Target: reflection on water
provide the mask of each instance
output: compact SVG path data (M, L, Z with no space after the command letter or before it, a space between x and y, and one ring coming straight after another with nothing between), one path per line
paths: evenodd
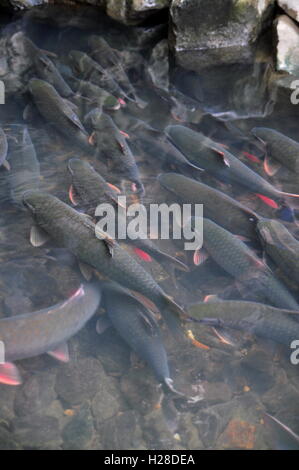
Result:
M94 17L94 9L83 8L72 15L62 6L21 15L2 25L2 46L1 69L8 80L6 103L0 107L1 125L7 138L9 171L3 166L0 171L1 225L0 242L0 316L5 318L49 308L72 296L89 272L88 267L79 270L76 258L65 242L61 247L50 241L43 246L33 247L29 242L32 218L21 202L23 193L30 189L38 189L56 196L68 205L78 197L78 191L68 191L73 180L67 162L72 158L80 158L88 162L111 184L136 200L136 177L145 187L142 203L176 202L177 198L158 183L157 175L173 170L219 190L261 216L279 219L281 201L271 205L245 187L221 181L210 172L198 172L166 138L164 130L168 125L183 124L208 136L280 190L299 194L298 175L283 167L270 179L262 168L265 148L250 132L253 127L271 127L297 139L298 107L291 104L288 90L275 87L276 78L268 58L260 59L250 67L238 65L208 70L200 75L180 69L170 70L173 83L167 84L168 53L165 49L165 27L157 25L127 29L107 19ZM17 361L22 384L16 387L0 384L0 448L9 449L265 449L284 446L265 417L265 412L273 415L295 432L299 432L299 378L297 368L290 363L288 348L253 335L252 329L226 330L196 323L188 324L190 340L177 340L163 324L156 351L160 351L151 368L131 353L129 346L143 349L132 338L132 333L148 338L148 329L160 330L146 308L132 300L127 315L131 323L122 322L127 306L116 299L124 294L109 289L95 316L69 342L70 362L58 362L45 354ZM124 247L179 304L187 308L211 295L217 295L218 299L268 302L260 293L259 278L254 276L245 284L209 257L204 263L194 264L194 253L184 252L182 241L157 240L155 246L189 266L189 273L174 267L154 251L148 256L133 246ZM28 88L29 79L37 76L59 87L52 63L72 90L64 94L64 108L71 120L54 119L52 108L43 109ZM100 108L111 116L122 133L121 148L127 148L137 165L134 178L119 156L119 147L113 145L113 127L97 127L87 115L93 108ZM115 49L98 57L108 75L75 61L71 50L92 55L91 36L97 34ZM266 259L273 271L298 302L298 285L271 261ZM24 50L24 43L11 38L17 32L23 32L42 52L41 59L34 50ZM254 257L261 261L262 247L258 239L248 240L243 238ZM294 236L298 236L298 226L291 220L283 223ZM157 384L170 374L173 380L172 389ZM110 320L100 321L111 304ZM294 198L287 201L296 214L297 204ZM77 208L81 214L88 209L79 204ZM45 332L37 329L36 335L44 338ZM168 355L168 366L165 361L163 343ZM92 81L95 88L86 90ZM199 340L206 346L199 349ZM81 141L77 140L79 127Z

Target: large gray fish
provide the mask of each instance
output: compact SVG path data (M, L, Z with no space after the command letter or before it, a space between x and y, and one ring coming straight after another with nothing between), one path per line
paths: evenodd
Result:
M93 167L86 161L74 158L69 160L68 164L68 168L72 176L72 184L69 192L70 200L76 205L80 200L83 205L85 211L87 210L90 215L94 216L96 208L100 203L113 202L118 204L118 195L117 188L106 182L99 173L95 171ZM163 252L149 239L146 236L138 238L128 236L124 243L132 244L136 255L143 260L151 262L151 256L164 266L169 262L181 270L188 271L188 267L180 261L168 254ZM130 224L127 228L127 232L129 236Z
M117 98L110 93L104 89L88 81L83 80L72 77L71 80L75 90L76 90L76 96L73 98L77 101L80 97L88 99L84 102L90 106L95 106L103 109L108 111L115 111L119 109L121 105Z
M11 197L14 203L23 207L23 203L22 202L24 193L29 190L38 190L40 183L40 165L36 155L35 149L28 130L25 126L17 137L17 142L12 138L11 151L11 171L8 176L11 193Z
M209 186L179 174L173 173L160 174L158 178L160 184L174 195L178 199L182 202L187 204L203 204L204 208L204 216L215 221L217 223L233 233L252 239L256 239L256 223L259 217L258 215L227 195Z
M299 323L292 318L299 316L299 311L279 309L271 306L255 302L230 300L219 300L211 302L204 302L197 304L191 306L188 310L189 316L205 324L213 326L217 328L230 328L248 332L262 338L271 340L284 345L290 349L291 342L299 338Z
M71 174L72 180L72 184L69 191L69 196L71 201L75 206L80 202L90 215L94 215L96 207L101 203L109 202L113 202L117 203L117 197L121 191L119 189L106 181L87 161L73 158L68 161L68 169Z
M7 161L8 145L6 135L2 128L0 126L0 166L4 165L5 167L9 169L10 167L10 166Z
M208 219L203 218L203 247L208 253L221 267L238 281L247 285L251 279L255 279L257 293L267 297L268 301L276 307L294 310L299 310L299 305L292 295L282 283L274 277L271 271L263 261L255 255L255 253L242 241L223 228Z
M264 163L265 172L270 175L274 175L279 169L281 165L286 167L293 172L299 173L299 144L298 142L271 128L255 127L251 131L259 140L263 141L266 146L267 154Z
M69 53L69 58L70 64L74 73L80 78L84 80L88 80L102 88L103 88L113 95L120 99L122 104L125 104L122 99L128 98L127 94L123 90L110 74L109 72L104 69L95 61L85 53L80 51L74 50Z
M101 65L104 70L109 70L109 72L120 85L123 90L125 90L129 98L131 98L142 108L146 107L146 103L138 97L134 88L123 66L122 61L122 57L118 50L112 48L105 40L104 38L96 35L92 35L89 39L89 44L91 48L92 52L92 57Z
M91 121L94 129L93 137L97 146L97 155L100 156L104 155L113 168L132 183L131 187L133 192L139 194L144 194L144 187L141 182L138 168L135 159L123 133L119 130L112 118L107 114L103 113L100 109L96 108L90 112L88 117Z
M164 318L172 328L179 332L178 321L180 316L185 317L185 313L161 288L147 271L140 265L123 249L114 241L108 238L99 239L100 233L96 235L96 228L88 216L79 213L55 197L41 192L29 192L24 195L23 201L26 207L31 211L37 226L47 233L57 244L69 249L79 260L93 267L107 277L130 289L139 293L151 300L159 309Z
M133 136L135 145L142 150L147 157L149 155L156 159L157 158L164 164L166 164L173 169L192 171L196 170L201 171L201 169L191 163L167 138L164 133L158 130L141 121L137 121L134 126L133 131Z
M74 144L78 145L85 150L91 151L92 147L88 142L88 135L79 119L69 102L61 97L57 92L54 87L45 81L33 78L29 83L29 89L32 95L34 102L42 116L59 132L65 136Z
M100 289L90 285L81 285L79 289L70 298L51 307L38 311L0 319L0 340L4 344L5 360L4 364L0 364L0 382L9 385L17 385L21 383L20 375L16 367L11 361L19 360L36 356L47 352L54 357L63 361L68 361L68 354L66 341L76 334L94 314L100 302L101 297Z
M67 98L73 95L73 91L68 84L64 79L58 69L49 57L42 53L35 55L34 63L38 76L42 79L53 85L59 94L64 97Z
M262 200L273 207L272 199L275 201L280 201L287 197L299 197L297 194L285 193L276 189L274 186L252 170L241 161L217 143L201 133L192 130L184 126L177 125L171 126L166 127L166 132L172 141L192 162L222 181L233 183L244 186L260 196Z
M281 270L289 277L290 281L299 282L299 241L293 237L293 236L283 224L275 220L265 219L260 219L257 225L257 229L261 239L265 251Z
M148 310L137 300L121 287L114 283L105 283L103 286L103 303L110 321L112 325L123 339L141 358L147 362L152 369L158 381L164 384L168 387L172 385L172 381L170 377L167 354L163 344L159 326Z

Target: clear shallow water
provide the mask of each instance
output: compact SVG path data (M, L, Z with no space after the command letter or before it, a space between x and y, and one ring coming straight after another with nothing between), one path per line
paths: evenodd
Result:
M219 342L210 328L191 325L194 336L211 347L205 351L188 344L176 342L164 327L163 334L171 371L176 388L190 395L198 395L201 399L195 404L163 394L150 369L144 364L131 358L129 348L112 328L98 336L95 331L96 316L70 342L70 363L62 364L45 355L17 362L24 382L19 388L0 385L0 447L34 449L46 448L115 449L215 449L235 448L264 449L273 447L273 437L264 423L263 412L272 413L299 433L299 415L298 368L290 364L288 352L277 346L241 333L233 338L233 347ZM246 151L262 156L262 151L252 138L246 139L252 126L262 125L275 128L297 138L298 107L291 105L288 92L276 88L265 62L253 65L211 70L201 75L176 69L171 71L174 85L191 100L179 108L185 123L231 148L232 152L264 177L262 165L250 162L241 152ZM8 172L2 168L0 185L1 197L0 281L1 317L16 315L50 306L68 297L82 281L76 262L65 250L57 250L53 244L33 249L29 243L29 232L33 221L27 211L12 204ZM37 45L58 55L58 64L65 64L69 50L76 49L88 52L87 38L93 33L100 34L115 47L123 50L135 60L138 56L146 66L131 67L130 76L140 97L149 104L144 110L132 104L114 113L113 117L121 128L130 134L131 117L136 117L161 130L168 125L177 123L169 100L149 83L145 71L152 46L163 37L163 29L148 25L142 37L141 29L128 30L110 21L102 20L97 24L84 13L76 21L65 13L59 20L58 28L48 16L43 23L29 14L3 26L2 35L23 30ZM170 276L156 263L143 263L162 287L182 305L186 306L201 301L208 293L234 299L255 297L255 292L239 292L232 279L210 261L199 267L192 266L192 258L183 251L181 242L157 241L161 248L187 262L192 272ZM66 162L72 157L86 158L100 172L106 167L94 157L75 147L37 116L27 124L41 167L40 188L68 202L69 175ZM144 203L173 201L173 197L161 188L155 177L166 169L158 158L141 152L133 135L132 146L146 191ZM27 94L8 96L6 104L0 106L1 123L9 140L14 138L15 124L24 124L22 113L30 99ZM201 180L237 199L264 216L275 217L275 211L244 190L220 183L209 175L202 175ZM286 191L299 193L297 176L284 169L272 182ZM290 228L296 234L296 225Z

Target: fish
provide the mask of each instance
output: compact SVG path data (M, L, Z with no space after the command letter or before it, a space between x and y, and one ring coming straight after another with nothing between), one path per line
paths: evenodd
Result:
M257 240L256 225L257 221L261 217L253 211L227 195L207 185L182 175L175 173L165 173L158 176L159 183L166 189L176 196L174 197L187 204L203 204L205 216L235 234L240 235L253 240Z
M256 127L252 129L251 133L265 144L267 153L264 163L265 172L271 176L277 173L281 166L284 166L294 173L299 173L299 142L296 141L279 132L274 129L261 127Z
M291 281L299 282L299 242L287 229L283 224L276 220L261 218L257 224L257 230L261 240L264 249L266 253L285 274Z
M50 237L57 245L69 249L80 261L89 265L108 278L133 291L137 292L153 302L160 311L167 324L179 335L181 328L180 320L186 318L184 310L169 296L163 290L146 270L129 255L126 250L122 249L116 241L110 239L106 234L98 233L95 225L88 216L80 213L55 197L46 193L33 191L24 193L23 202L30 211L37 226Z
M77 203L76 199L78 198L83 205L85 209L92 211L93 215L97 206L101 203L109 202L113 202L117 203L117 197L121 191L116 187L109 184L87 161L76 158L73 158L68 161L68 169L71 174L72 180L72 184L69 192L71 201L76 205Z
M72 175L72 187L70 190L71 200L76 203L76 195L74 199L73 193L77 194L85 209L90 210L90 214L95 215L95 211L98 204L108 202L118 204L118 200L119 192L113 186L106 182L99 173L95 171L93 167L86 161L74 158L69 160L68 164L68 168ZM151 256L164 266L170 263L181 270L188 271L188 267L183 263L170 255L161 251L146 235L137 238L134 231L134 239L129 234L130 224L127 228L128 237L123 241L136 248L135 252L142 260L151 261ZM118 221L120 216L119 214Z
M23 127L20 133L17 137L17 143L13 138L11 145L11 171L8 177L12 201L19 206L23 208L23 194L28 190L38 190L40 185L40 165L36 155L36 152L27 127Z
M91 106L95 106L103 109L109 111L115 111L119 109L121 105L118 99L110 93L104 89L88 81L83 80L72 77L72 82L76 91L74 99L82 97L87 99L87 103Z
M32 78L29 83L29 89L34 101L34 102L40 113L57 131L67 137L74 144L78 144L83 150L91 151L92 147L88 142L88 135L81 122L68 101L67 101L60 96L52 85L43 80Z
M293 296L283 284L279 280L275 278L269 267L261 259L257 257L254 251L250 248L241 240L211 220L203 217L203 247L216 263L239 282L246 286L253 278L256 282L257 293L266 297L269 303L279 308L284 308L292 310L299 310L299 305Z
M108 43L103 37L95 35L91 35L88 42L90 47L92 51L91 55L93 59L95 59L97 63L99 63L104 70L109 70L109 72L114 78L120 86L126 93L128 97L135 102L139 107L143 109L148 104L138 97L136 92L124 68L122 61L122 57L119 51L111 47Z
M19 371L13 362L47 353L65 362L68 360L68 352L66 342L80 330L93 315L99 306L101 298L100 288L90 284L81 284L74 294L68 299L48 308L33 312L0 319L0 339L3 343L5 348L5 360L4 364L0 364L0 382L9 385L19 385L22 381Z
M150 155L154 158L158 158L162 163L178 170L192 170L203 171L199 167L191 163L167 138L164 133L150 126L144 122L138 121L134 127L134 141L138 148L140 148L146 155Z
M132 192L142 195L144 194L144 187L140 179L139 171L134 157L125 137L124 136L116 125L111 116L103 112L99 109L95 107L89 114L87 118L91 120L94 131L93 135L98 149L96 156L105 156L108 162L110 162L113 168L132 183L131 186Z
M0 128L0 166L5 166L8 170L10 167L10 165L7 160L8 148L8 144L6 135L1 126Z
M90 81L94 84L104 89L108 92L115 96L119 99L123 99L128 98L127 94L124 91L119 85L111 74L106 70L102 67L87 54L83 52L75 50L72 50L69 54L69 61L73 72L77 77Z
M74 93L71 88L62 76L58 69L55 65L51 59L44 54L40 53L35 55L34 62L35 67L38 77L46 81L52 85L57 91L61 96L66 98L71 97Z
M299 197L299 195L280 191L258 174L252 170L240 160L216 142L201 133L180 125L171 125L166 128L165 132L171 140L179 149L191 162L210 173L219 180L243 186L257 194L262 196L261 199L273 207L278 208L272 201L279 202L289 197Z
M273 416L267 413L264 413L264 419L265 423L271 431L272 442L272 446L277 450L299 450L299 435L295 433L292 429L283 423Z
M188 313L191 318L204 324L218 328L228 328L248 332L258 337L271 340L290 348L292 341L299 338L299 323L294 319L299 313L293 310L282 309L256 302L232 300L222 300L218 299L211 302L203 302L193 305L188 309Z
M104 306L111 324L123 339L138 356L148 363L155 375L158 382L165 384L167 388L172 388L172 380L170 376L167 354L162 339L160 328L153 315L137 300L124 289L115 283L105 283L103 286L103 306Z

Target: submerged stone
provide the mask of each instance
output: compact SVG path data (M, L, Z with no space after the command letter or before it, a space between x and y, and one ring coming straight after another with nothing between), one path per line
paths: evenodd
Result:
M172 21L172 35L177 62L181 65L191 70L199 70L213 65L241 63L247 63L252 61L257 39L268 23L272 12L273 0L214 0L208 3L203 0L173 0L170 10Z

